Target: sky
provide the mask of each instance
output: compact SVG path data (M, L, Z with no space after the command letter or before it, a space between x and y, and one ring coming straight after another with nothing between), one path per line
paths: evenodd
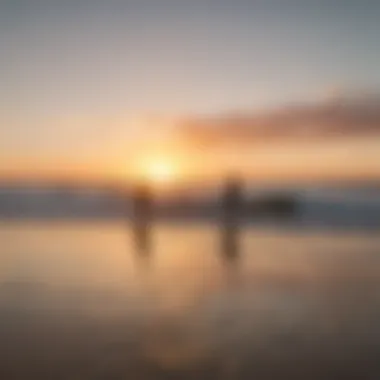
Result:
M143 156L163 156L182 165L182 171L221 172L226 166L246 168L246 172L306 175L312 171L315 175L380 177L380 169L375 162L380 156L380 115L369 123L367 119L352 119L359 133L341 132L342 138L334 138L282 141L265 141L257 146L255 133L244 134L247 138L235 138L236 124L228 121L237 113L248 121L257 115L285 112L296 113L306 108L308 117L303 123L315 125L315 113L310 111L343 99L362 96L379 106L380 74L380 2L376 0L256 0L137 0L65 0L0 0L0 174L61 173L128 175ZM212 144L198 138L199 126L205 119L218 121L211 136ZM231 144L216 144L220 136L232 137ZM318 118L318 126L331 123ZM350 112L340 120L351 120Z

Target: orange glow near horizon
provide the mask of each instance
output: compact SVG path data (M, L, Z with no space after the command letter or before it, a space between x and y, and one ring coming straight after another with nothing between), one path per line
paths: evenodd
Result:
M170 139L167 137L161 140L155 139L140 142L113 149L100 149L91 156L81 157L75 156L59 157L52 154L28 156L2 154L0 166L0 181L44 181L97 183L107 182L124 185L138 181L150 182L155 187L166 191L192 182L217 181L232 172L239 172L245 179L264 180L376 180L380 179L379 158L379 140L374 138L341 138L337 141L304 141L301 145L298 141L276 142L269 144L257 144L253 149L247 149L233 143L223 148L200 146L191 142L177 138Z

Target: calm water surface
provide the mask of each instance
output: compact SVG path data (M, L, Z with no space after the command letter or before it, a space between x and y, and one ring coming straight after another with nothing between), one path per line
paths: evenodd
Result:
M121 223L0 223L0 380L18 379L240 379L380 379L380 234L359 232L303 231L248 227L241 233L240 256L226 261L221 255L217 228L206 225L158 225L155 231L154 250L148 255L140 255L134 251L128 226Z

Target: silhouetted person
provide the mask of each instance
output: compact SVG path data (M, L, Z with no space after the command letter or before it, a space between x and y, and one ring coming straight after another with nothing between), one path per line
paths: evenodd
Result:
M150 189L148 185L144 184L139 184L134 190L132 197L133 211L133 228L134 238L137 249L141 252L148 253L150 248L150 230L152 221L153 207L153 197Z
M230 262L236 260L238 256L238 242L239 238L238 234L239 226L239 220L241 216L242 208L242 182L237 178L231 178L226 181L221 198L221 227L222 251L224 258Z

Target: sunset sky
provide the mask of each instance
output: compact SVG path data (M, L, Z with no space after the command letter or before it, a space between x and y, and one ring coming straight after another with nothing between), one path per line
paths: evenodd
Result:
M230 170L240 170L243 174L261 177L315 177L380 178L380 2L376 0L237 0L233 1L219 0L123 0L2 0L0 4L0 176L56 175L128 177L157 161L163 162L155 167L165 173L165 165L172 166L173 176L184 177L202 172L209 177Z

